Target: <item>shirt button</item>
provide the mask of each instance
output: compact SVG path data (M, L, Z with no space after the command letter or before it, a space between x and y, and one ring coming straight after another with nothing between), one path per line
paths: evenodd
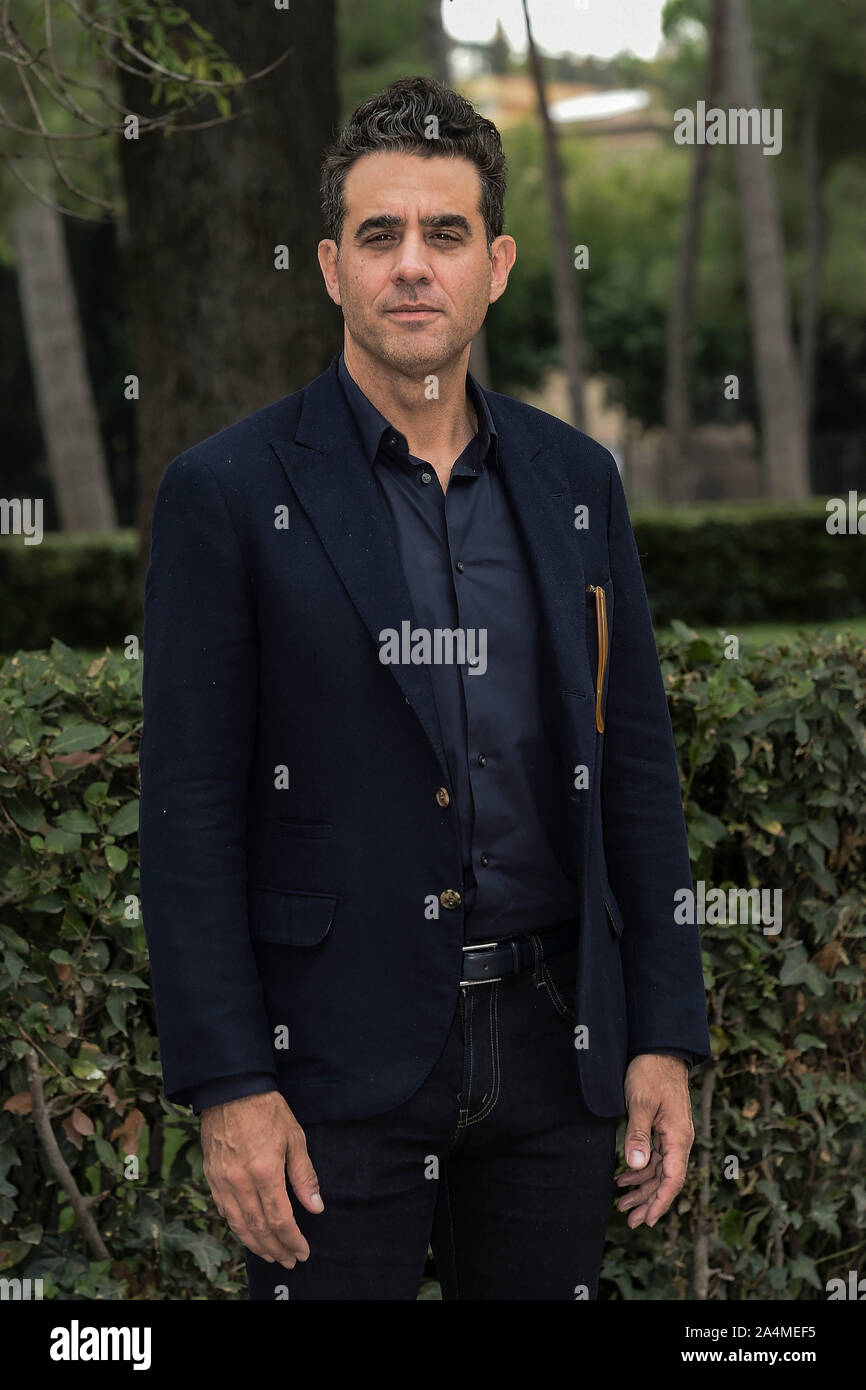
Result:
M440 895L440 901L443 907L450 909L457 908L461 903L461 898L460 893L452 889L446 889Z
M473 666L477 666L479 663L479 656L472 656L468 658L468 665Z
M432 481L432 475L428 472L425 471L420 474L420 478L422 483L427 484Z
M437 803L441 807L447 807L450 803L450 796L446 788L440 786L435 793Z
M455 567L459 573L463 573L465 568L464 562L457 560Z
M480 864L485 867L489 865L489 857L485 854L480 855Z
M477 764L483 768L486 764L486 756L482 753L477 754Z
M398 441L396 435L389 435L387 442L389 446L394 447L396 446Z

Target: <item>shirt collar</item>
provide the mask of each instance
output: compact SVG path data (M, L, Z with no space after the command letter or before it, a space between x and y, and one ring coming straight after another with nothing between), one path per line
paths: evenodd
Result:
M368 462L372 465L379 452L385 432L396 435L397 439L406 447L405 437L397 431L369 400L351 376L345 364L344 355L341 350L338 362L338 377L359 430ZM485 395L475 378L467 370L466 383L467 393L475 408L478 424L477 438L479 447L478 456L482 464L498 464L498 435Z

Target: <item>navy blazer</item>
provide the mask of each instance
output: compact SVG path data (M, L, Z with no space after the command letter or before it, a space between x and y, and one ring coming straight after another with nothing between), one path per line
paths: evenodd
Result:
M428 667L380 662L380 632L415 620L386 510L337 379L337 357L316 381L178 455L163 475L155 507L145 605L140 837L142 905L151 961L166 1094L180 1103L213 1080L268 1073L302 1124L380 1114L407 1099L428 1076L444 1045L456 1003L464 942L460 829L448 777ZM580 920L574 1060L586 1103L600 1117L621 1114L627 1056L668 1046L710 1056L698 929L674 923L675 892L692 885L674 742L642 575L618 470L608 450L562 421L501 394L485 392L499 434L502 476L523 533L538 590L544 655L543 718L559 757Z

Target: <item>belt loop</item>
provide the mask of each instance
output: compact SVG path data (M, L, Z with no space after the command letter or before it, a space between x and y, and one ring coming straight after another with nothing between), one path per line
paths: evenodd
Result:
M520 953L518 941L512 938L510 944L513 962L513 973L516 974L520 973Z

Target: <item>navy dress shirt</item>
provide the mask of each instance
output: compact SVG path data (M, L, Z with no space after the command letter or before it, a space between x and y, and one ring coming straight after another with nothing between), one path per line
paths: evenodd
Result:
M446 493L431 466L409 453L407 440L378 412L351 377L341 354L338 372L367 456L385 499L414 612L402 615L416 631L459 630L467 635L464 660L432 660L429 667L450 776L448 789L458 812L462 844L465 942L482 942L544 929L575 918L578 910L577 882L568 869L562 772L543 723L538 612L534 585L520 537L497 466L497 433L485 398L467 373L467 390L477 415L478 431L453 466Z

